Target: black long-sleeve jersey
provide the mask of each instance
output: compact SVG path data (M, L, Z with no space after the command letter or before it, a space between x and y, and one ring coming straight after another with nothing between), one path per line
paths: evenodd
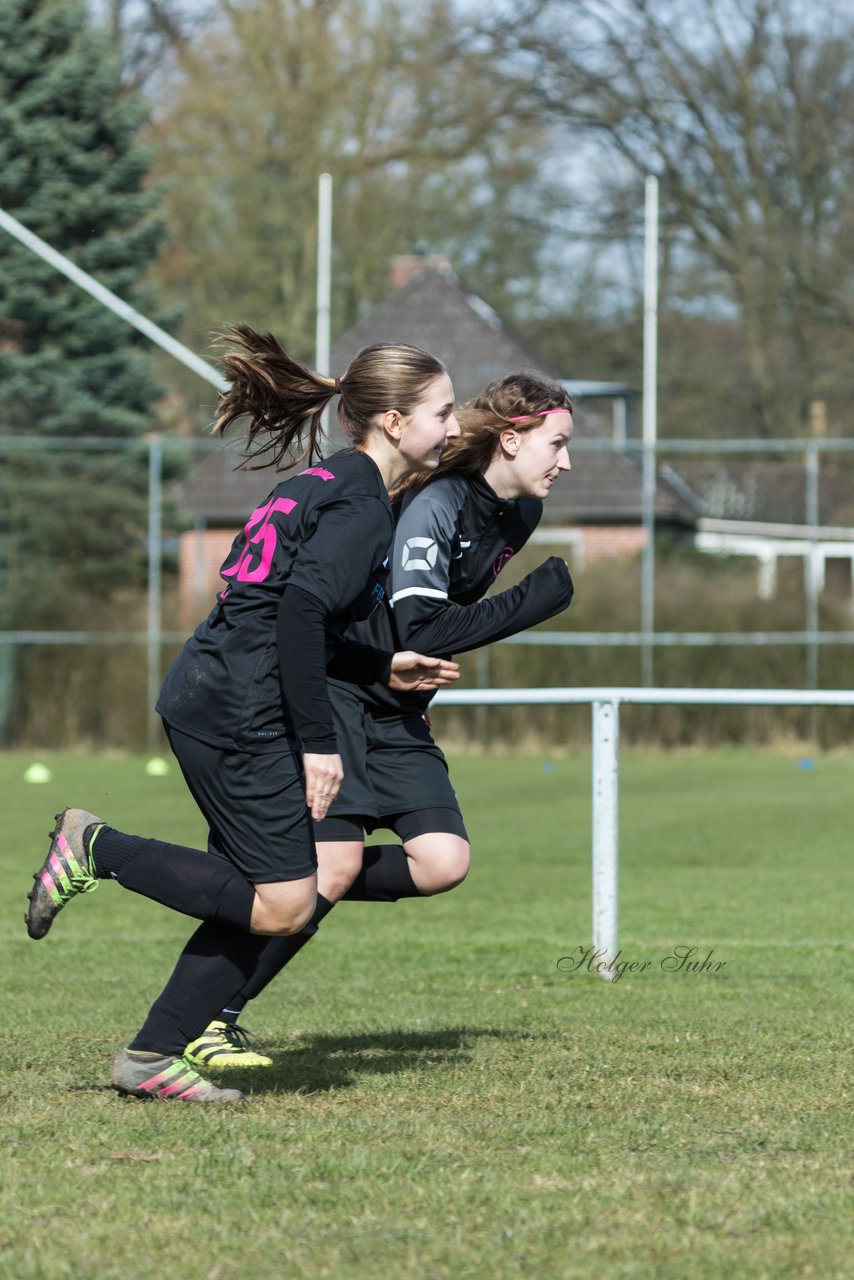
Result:
M444 656L476 649L524 630L564 610L570 603L574 588L565 562L552 556L515 586L490 597L484 598L509 559L523 547L541 519L542 501L526 497L513 500L499 498L482 476L445 475L403 499L390 558L388 604L367 621L350 628L347 634L382 649L414 649L421 653ZM364 700L377 709L423 711L433 694L396 693L378 684L363 689Z
M393 516L383 480L374 462L366 454L346 449L278 484L237 536L220 572L225 584L206 620L199 625L168 673L156 708L170 726L210 744L250 751L273 749L288 732L302 734L305 748L335 749L326 686L326 658L332 656L348 624L367 617L384 598L388 551L393 529ZM293 603L293 628L302 639L288 650L281 637L288 632L289 598ZM380 655L375 678L387 663L388 654ZM285 670L280 670L281 649L286 649ZM347 669L346 645L339 666ZM364 661L353 668L365 672Z

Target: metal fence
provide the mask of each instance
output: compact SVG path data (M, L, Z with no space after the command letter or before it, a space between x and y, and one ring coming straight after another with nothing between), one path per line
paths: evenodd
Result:
M692 705L831 707L854 707L854 691L806 691L739 689L614 688L566 688L441 691L434 700L440 705L467 706L525 705L529 706L590 704L592 717L592 939L597 958L596 972L608 981L614 978L613 964L618 954L619 806L619 768L620 706L630 704L651 706Z
M783 631L758 627L755 631L661 631L655 629L651 575L644 574L639 627L629 631L536 630L503 642L522 645L626 647L639 649L644 659L645 683L652 684L654 650L664 647L787 645L802 647L806 654L802 685L809 690L819 687L819 652L825 646L846 646L854 642L854 630L822 630L819 624L819 600L822 592L824 563L829 555L848 559L854 570L854 529L821 525L820 494L822 464L829 458L854 454L854 440L817 438L794 440L661 440L653 447L635 440L581 439L573 441L573 453L624 453L638 464L651 449L659 476L664 459L690 455L723 458L730 456L793 456L801 459L804 470L804 510L798 538L781 539L781 554L798 554L804 563L804 615L802 628ZM163 629L164 455L167 451L198 457L204 450L222 446L183 438L152 435L145 442L92 438L0 438L0 463L8 467L16 452L29 450L84 451L146 450L148 467L147 572L147 605L145 630L44 630L24 627L0 631L0 733L6 722L12 695L10 663L2 661L15 647L132 645L144 651L148 743L158 742L160 729L153 710L161 678L163 646L180 642L184 633ZM558 530L545 525L533 537L539 543L574 539L573 529ZM645 528L655 530L654 512L642 512ZM9 564L0 564L6 584L13 569ZM583 486L583 462L579 462L577 484ZM480 683L489 683L488 671L482 667ZM763 526L770 537L776 526L769 525ZM725 553L725 546L703 548Z

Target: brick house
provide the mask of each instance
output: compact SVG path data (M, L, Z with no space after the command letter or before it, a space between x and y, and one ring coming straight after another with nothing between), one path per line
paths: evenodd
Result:
M443 261L426 265L421 258L396 261L396 286L379 304L340 337L331 350L331 369L342 372L360 349L377 341L409 342L432 352L450 369L458 401L463 402L494 379L516 369L536 369L564 381L576 399L575 438L610 437L620 446L631 431L631 415L638 394L623 384L573 382L537 356L488 304L468 289ZM180 539L180 588L182 621L189 624L205 611L218 585L218 570L237 531L275 483L270 470L241 471L239 453L232 444L208 454L178 489L178 499L194 525ZM615 452L577 452L573 473L559 477L546 505L545 523L585 559L639 551L645 541L641 517L641 468L639 458ZM656 493L656 522L692 531L698 512L692 498L673 483L660 479ZM329 452L341 446L342 438L335 423L329 433Z

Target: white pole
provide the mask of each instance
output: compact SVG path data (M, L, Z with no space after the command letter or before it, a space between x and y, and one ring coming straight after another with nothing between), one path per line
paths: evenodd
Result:
M87 273L79 268L64 255L54 249L0 207L0 227L103 305L219 390L224 391L228 385L214 367L199 357L161 328L146 318Z
M162 448L160 437L154 434L149 437L148 531L147 684L147 743L150 750L156 748L159 738L159 721L154 709L160 685L161 632L162 628L161 583L162 557Z
M597 962L596 972L610 981L614 973L606 967L616 958L618 946L618 788L619 750L619 703L615 700L600 700L592 703L593 835L593 942Z
M326 376L330 375L331 258L332 244L332 175L323 172L318 179L318 222L316 320L316 352L315 365L317 372Z
M818 685L818 647L816 636L819 629L819 595L823 584L821 580L823 567L816 544L819 518L819 453L813 446L807 450L805 461L805 519L808 527L809 549L804 561L805 577L805 630L809 637L806 650L805 688L816 689ZM813 711L812 722L812 737L815 729L815 715Z
M658 307L658 244L659 236L658 179L650 175L645 183L645 255L644 290L643 385L643 443L642 504L645 539L642 562L641 631L645 634L642 649L642 684L651 686L653 682L653 653L655 570L654 538L655 534L656 447L657 437L657 329Z
M481 705L568 705L591 704L601 701L639 705L790 706L823 706L854 707L854 689L795 690L745 688L654 688L618 686L563 687L447 690L437 693L434 704L452 706ZM25 639L30 633L14 633ZM40 637L45 633L31 633Z

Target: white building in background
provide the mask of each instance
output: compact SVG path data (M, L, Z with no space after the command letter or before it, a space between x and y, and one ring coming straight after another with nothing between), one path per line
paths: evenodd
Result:
M756 461L735 457L712 459L680 458L678 481L692 490L699 512L693 541L698 550L717 555L749 556L757 560L759 598L771 599L777 591L780 560L799 559L804 567L804 577L818 593L827 587L848 592L854 600L854 467L841 456L821 460L810 495L809 465L803 460L777 459Z

